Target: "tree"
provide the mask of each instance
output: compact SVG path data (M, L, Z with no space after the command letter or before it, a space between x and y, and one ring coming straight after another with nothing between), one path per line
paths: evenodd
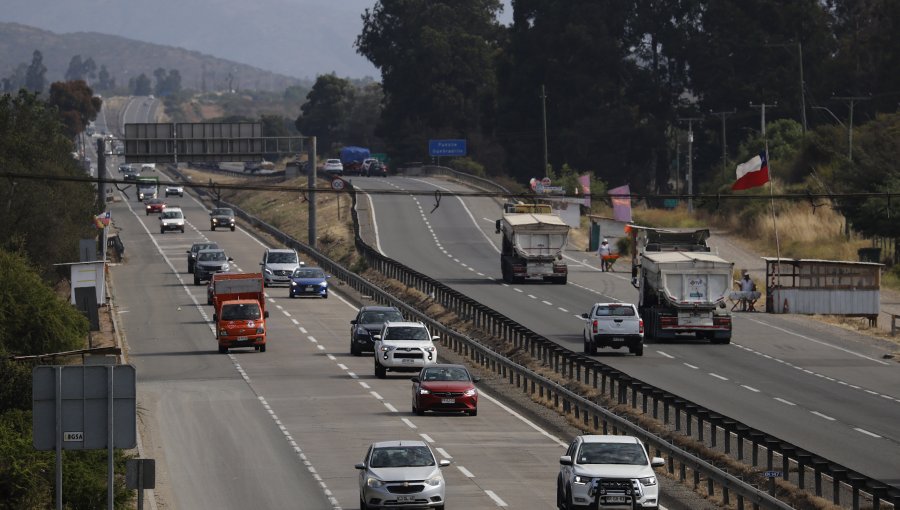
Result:
M32 62L27 71L25 81L25 86L28 90L39 93L43 92L46 88L46 79L45 77L47 69L43 64L43 57L41 52L37 50L34 50Z
M384 107L377 133L392 143L391 152L398 157L422 159L429 138L465 138L475 140L492 129L496 103L495 58L498 52L502 29L495 19L501 7L499 0L435 0L427 2L393 1L382 0L363 13L363 29L355 43L358 53L366 57L381 71L384 93ZM469 150L478 153L480 143L472 143Z
M54 263L78 260L78 240L97 236L91 219L97 213L96 195L90 183L56 180L55 177L84 177L84 172L71 155L74 148L70 137L61 122L58 112L32 93L22 90L16 95L0 95L0 171L20 174L39 174L47 177L40 179L6 179L4 185L0 186L0 247L26 255L42 274L52 274Z
M165 97L175 94L181 90L181 79L180 72L175 69L169 70L168 73L162 68L157 68L153 73L156 80L155 88L154 88L156 96Z
M3 92L12 93L16 92L25 85L26 76L28 71L28 65L24 63L20 63L9 77L3 80Z
M116 79L111 77L105 65L101 65L100 70L98 74L98 81L96 85L96 90L106 91L114 90L116 85L115 80Z
M317 151L322 154L327 154L335 142L339 141L342 135L341 128L349 112L349 105L352 101L353 87L347 79L338 78L334 73L319 76L308 95L307 100L301 107L301 113L295 121L296 128L303 136L317 136Z
M147 96L152 93L151 82L149 78L142 72L138 77L129 81L129 88L132 92L132 95L139 96Z
M82 80L65 82L54 82L51 86L48 103L57 108L69 135L72 139L84 130L87 124L96 119L101 109L102 101L99 97L94 96L92 89Z
M71 59L67 70L65 74L65 79L68 81L80 80L84 80L83 69L83 64L82 60L81 55L74 55Z

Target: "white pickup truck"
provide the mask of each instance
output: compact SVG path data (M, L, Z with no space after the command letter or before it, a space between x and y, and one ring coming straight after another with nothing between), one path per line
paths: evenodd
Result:
M637 307L633 304L625 303L597 303L592 306L591 311L580 315L584 321L583 337L585 354L594 355L598 347L611 347L615 349L627 347L629 352L642 357L643 350L644 324L638 313Z

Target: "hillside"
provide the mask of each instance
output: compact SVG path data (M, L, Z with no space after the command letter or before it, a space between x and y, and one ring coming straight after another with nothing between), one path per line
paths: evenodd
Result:
M147 43L121 37L91 32L79 32L67 34L59 34L19 24L0 22L0 78L9 77L20 63L31 64L33 51L38 49L43 54L48 83L63 80L71 58L78 54L84 59L93 58L99 68L103 64L115 79L117 86L127 85L129 80L143 73L153 80L153 71L160 67L167 70L177 69L182 76L182 87L206 91L227 90L229 76L233 76L232 86L236 89L248 89L279 92L290 86L305 84L302 80L231 61L176 47Z

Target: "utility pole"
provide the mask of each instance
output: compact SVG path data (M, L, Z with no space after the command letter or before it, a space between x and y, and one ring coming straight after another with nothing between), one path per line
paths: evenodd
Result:
M760 108L761 114L761 136L765 139L766 135L766 131L765 112L767 107L777 107L777 102L772 104L761 103L759 104L753 104L752 102L748 105L752 108Z
M800 80L801 102L801 115L803 131L804 135L807 131L807 118L806 114L805 91L805 85L803 71L802 43L798 41L797 45L798 49L799 58Z
M688 159L687 182L688 206L688 212L693 212L693 186L692 163L692 155L693 135L692 126L693 122L703 120L699 117L694 118L678 118L677 120L681 122L687 121L689 126L688 133Z
M855 103L859 101L863 101L871 99L870 97L860 96L836 96L831 98L835 100L847 101L849 104L849 113L848 136L848 143L849 147L848 152L848 160L852 163L853 135L853 120Z
M732 109L731 111L711 112L714 115L720 116L722 125L722 170L723 178L726 178L727 173L726 169L727 157L726 128L726 116L736 113L736 109Z
M541 85L542 112L543 132L543 168L540 177L546 176L548 167L548 153L547 130L546 101L545 85Z
M315 190L317 175L317 171L316 167L317 157L316 137L312 136L310 139L308 161L309 159L309 165L307 185L308 191L308 243L312 248L316 248L316 201Z

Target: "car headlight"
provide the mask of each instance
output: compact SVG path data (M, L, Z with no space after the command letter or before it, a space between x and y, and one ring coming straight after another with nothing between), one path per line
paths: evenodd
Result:
M423 395L427 395L431 393L428 389L420 387L419 390L419 394Z
M224 329L221 329L219 333L220 336L228 336L227 333L228 332Z
M477 390L475 388L471 388L464 393L465 396L469 397L474 396L477 394Z
M384 482L374 477L370 476L367 479L366 483L368 487L376 488L384 486Z
M215 218L212 218L212 223L216 223L219 221Z
M228 271L230 268L230 264L226 263L224 263L221 267L223 271Z
M424 347L424 351L431 353L435 351L437 349L434 347Z
M442 475L438 474L435 474L437 475L431 477L426 480L425 481L426 484L432 486L439 486L443 483L443 479Z
M581 475L576 475L574 479L574 483L577 484L583 485L584 484L588 484L592 482L592 477Z
M639 479L640 483L644 486L653 486L657 484L657 481L655 476L650 476L652 477L641 478Z
M391 351L396 347L389 345L382 345L380 349L381 352L387 352Z
M297 286L298 284L297 282L292 280L291 282L291 286Z
M262 327L258 328L257 327L256 334L264 334L264 328L260 328Z

